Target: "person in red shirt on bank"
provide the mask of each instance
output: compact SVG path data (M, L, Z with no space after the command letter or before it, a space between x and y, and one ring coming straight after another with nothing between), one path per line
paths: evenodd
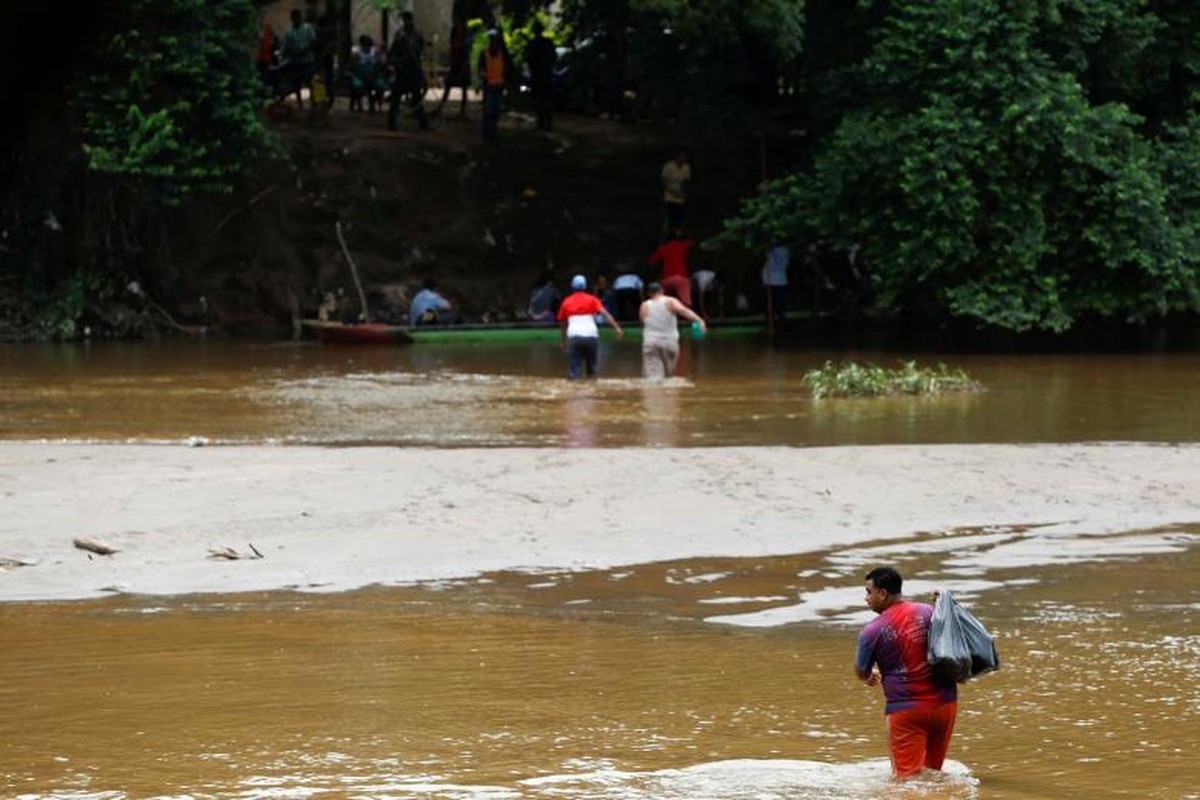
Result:
M566 351L568 358L568 377L572 380L577 380L585 369L587 377L593 377L596 372L599 333L595 316L600 315L613 328L618 338L623 337L623 330L597 296L586 292L587 284L583 275L575 275L571 282L572 293L561 302L557 315L561 332L561 347Z
M664 243L657 248L647 260L648 264L662 263L662 273L660 281L666 293L677 298L686 306L691 307L691 280L687 262L689 251L695 243L686 237L683 228L674 228Z

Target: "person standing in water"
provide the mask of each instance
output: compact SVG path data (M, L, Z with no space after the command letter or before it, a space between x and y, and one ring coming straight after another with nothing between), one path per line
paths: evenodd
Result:
M585 371L588 378L596 375L599 337L596 315L601 316L614 330L617 338L623 337L623 330L596 296L586 291L587 283L583 275L575 275L571 282L572 293L561 302L557 315L561 332L561 347L566 351L568 358L568 378L576 381Z
M653 282L648 286L649 298L642 303L638 314L643 324L643 341L642 346L643 378L658 379L673 376L679 356L679 338L677 317L682 317L698 325L701 332L706 332L706 325L703 319L677 299L666 295L661 283Z
M956 718L957 684L938 682L927 660L927 640L933 606L909 601L902 595L902 576L892 567L878 567L865 575L866 605L879 616L863 628L858 638L854 670L859 679L869 686L882 685L886 701L885 712L888 723L891 763L894 776L901 779L913 777L925 769L940 770L946 757Z

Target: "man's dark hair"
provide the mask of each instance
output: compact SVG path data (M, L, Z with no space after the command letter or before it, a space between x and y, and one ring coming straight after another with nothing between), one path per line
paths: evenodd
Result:
M889 593L896 595L901 594L903 580L900 574L896 569L889 567L879 567L870 571L865 577L865 579L872 582L875 587L883 589Z

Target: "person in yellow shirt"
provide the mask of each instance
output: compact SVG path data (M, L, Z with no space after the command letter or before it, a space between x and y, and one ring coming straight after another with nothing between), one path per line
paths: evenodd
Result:
M661 176L663 185L665 213L664 226L665 230L676 230L685 226L686 218L688 185L691 177L691 168L688 162L686 149L680 146L662 168Z

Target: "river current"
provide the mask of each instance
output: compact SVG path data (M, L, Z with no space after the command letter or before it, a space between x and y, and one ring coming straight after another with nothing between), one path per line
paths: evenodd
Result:
M1014 561L993 556L1019 533L1001 528L917 533L910 538L785 557L658 562L597 571L508 572L327 595L281 592L0 605L5 642L0 689L0 796L18 798L756 798L1199 798L1195 752L1200 745L1199 520L1196 525L1089 537ZM0 347L0 439L65 441L472 447L647 447L1105 441L1195 442L1200 436L1200 357L1192 353L1096 355L972 355L772 349L757 341L713 338L686 344L681 377L656 385L639 380L636 344L605 344L601 380L578 386L563 380L563 357L553 343L350 348L231 342ZM996 633L1003 668L964 685L948 771L900 787L889 779L881 698L850 675L854 634L869 616L860 598L862 569L881 560L900 564L915 595L946 584ZM986 387L976 395L875 400L812 400L802 382L803 370L849 356L888 364L902 357L963 367Z

